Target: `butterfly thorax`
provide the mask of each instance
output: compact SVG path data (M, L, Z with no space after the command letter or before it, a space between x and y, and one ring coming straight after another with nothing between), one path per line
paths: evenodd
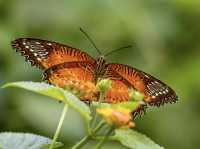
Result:
M104 56L100 56L96 59L96 63L94 73L95 80L96 82L98 78L103 78L104 75L106 70L106 64L105 57Z

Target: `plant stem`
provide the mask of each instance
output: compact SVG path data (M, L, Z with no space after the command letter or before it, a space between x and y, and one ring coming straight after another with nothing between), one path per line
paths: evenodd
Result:
M65 104L60 118L59 123L58 125L55 133L51 144L49 148L49 149L53 149L54 145L55 144L58 137L60 133L62 125L64 121L65 116L67 112L68 106L69 105Z
M91 128L95 128L96 123L97 125L98 116L95 110L94 116L90 125Z
M103 102L106 94L106 92L100 92L99 102L101 102L99 103Z
M92 129L93 125L95 125L97 117L96 109L94 109L93 118L91 122L90 121L90 126Z
M88 129L88 135L87 135L76 144L71 148L74 149L78 149L84 146L97 132L101 129L104 124L104 121L100 121L100 123L98 123L98 124L94 129L90 130L89 126ZM93 126L94 125L95 125L97 120L97 116L96 109L94 109L94 115L92 121L91 120L90 125L91 129ZM103 101L105 97L105 93L104 92L100 92L99 102L102 102Z
M92 134L96 134L102 127L104 124L104 120L100 121L99 123L94 129L92 133Z
M104 98L105 98L105 92L100 92L100 96L99 97L98 103L100 105L100 103L104 101ZM91 123L91 127L92 127L92 125L95 125L97 120L97 114L96 111L94 111L94 116ZM95 109L95 110L97 110Z
M81 138L81 142L80 140L77 144L74 144L76 145L71 148L73 149L78 149L84 146L89 140L90 139L94 136L92 135L96 135L94 134L96 133L101 129L104 124L104 121L102 121L93 129L95 130L91 131L91 134L86 135L82 140Z
M113 132L114 128L115 127L111 127L108 131L103 139L96 145L95 149L100 149L107 140L111 133Z
M79 149L80 148L87 143L90 138L90 135L86 135L82 140L81 138L81 142L80 140L76 145L71 148L73 149Z
M93 125L94 127L97 122L97 116L96 109L94 109L94 113L92 121L90 122L90 126L92 129ZM101 105L99 104L104 100L105 96L105 93L104 92L100 92L99 101L98 99L99 103L97 104Z

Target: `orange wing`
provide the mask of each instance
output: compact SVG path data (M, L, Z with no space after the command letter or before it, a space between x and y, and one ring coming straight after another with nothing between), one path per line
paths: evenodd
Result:
M112 81L112 86L110 90L108 92L106 98L106 102L111 103L117 103L125 101L128 101L129 99L128 89L129 89L127 85L122 82L123 81L111 79Z
M108 100L116 101L120 100L127 101L128 99L128 88L133 88L144 94L144 101L150 105L154 105L159 106L165 103L172 102L176 102L178 97L177 96L175 92L168 86L159 80L148 74L132 67L126 65L120 64L108 64L107 66L106 77L111 78L109 79L114 80L113 83L112 87L109 93L108 94Z
M129 87L130 89L129 85L128 85L122 81L118 79L117 78L115 74L115 77L110 77L110 78L112 81L112 86L110 90L108 92L105 99L107 101L105 102L111 103L115 103L124 102L129 100ZM134 119L137 116L142 114L145 113L147 106L146 104L140 104L137 108L137 109L133 111L133 114L132 112Z
M68 88L71 90L76 92L82 100L86 101L93 101L97 100L99 92L98 91L95 85L94 77L93 75L94 65L92 65L86 61L87 62L67 62L60 64L54 66L48 69L44 72L44 79L48 81L50 83L60 87L63 88L67 87Z
M44 78L43 79L54 85L64 88L64 87L68 87L75 91L80 92L82 100L96 100L98 96L98 91L97 91L94 83L93 72L95 63L96 63L94 59L86 53L78 49L73 48L69 46L58 43L39 39L27 38L20 38L12 41L12 47L16 49L16 51L21 53L31 64L45 70L43 74Z
M20 38L15 40L11 43L13 48L17 50L16 51L21 53L32 65L36 65L38 67L42 69L47 69L55 65L66 62L79 61L88 61L91 63L95 63L95 60L90 56L86 53L81 51L81 50L73 48L69 46L65 45L55 42L48 41L39 39L27 38Z

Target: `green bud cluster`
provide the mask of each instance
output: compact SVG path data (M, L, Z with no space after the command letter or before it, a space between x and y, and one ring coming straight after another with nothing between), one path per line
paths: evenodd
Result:
M111 88L112 82L111 80L107 79L101 79L103 80L99 80L97 84L98 89L99 87L100 92L105 93Z
M129 92L130 101L140 101L144 99L144 95L141 93L133 89L130 89Z

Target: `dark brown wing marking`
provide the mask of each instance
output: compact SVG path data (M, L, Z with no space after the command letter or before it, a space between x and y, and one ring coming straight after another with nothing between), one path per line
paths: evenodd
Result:
M55 42L48 41L39 39L27 38L20 38L11 42L13 48L17 50L16 51L21 53L31 64L36 66L42 69L47 69L55 65L66 62L79 61L90 61L90 63L95 63L95 60L90 56L86 53L78 49L65 45Z
M175 92L168 86L159 80L148 74L132 67L126 65L120 64L108 64L107 67L107 74L106 74L108 78L121 80L123 83L130 87L132 87L145 95L145 102L149 104L150 105L154 105L159 106L165 103L172 102L176 102L178 97L177 96Z
M50 76L51 75L57 71L59 71L63 69L78 68L80 68L84 70L84 72L82 75L81 72L79 72L82 77L84 77L85 73L89 72L89 73L93 74L94 67L95 66L90 63L91 62L85 61L77 61L75 62L67 62L55 65L45 70L43 74L43 80L47 80L47 82Z

